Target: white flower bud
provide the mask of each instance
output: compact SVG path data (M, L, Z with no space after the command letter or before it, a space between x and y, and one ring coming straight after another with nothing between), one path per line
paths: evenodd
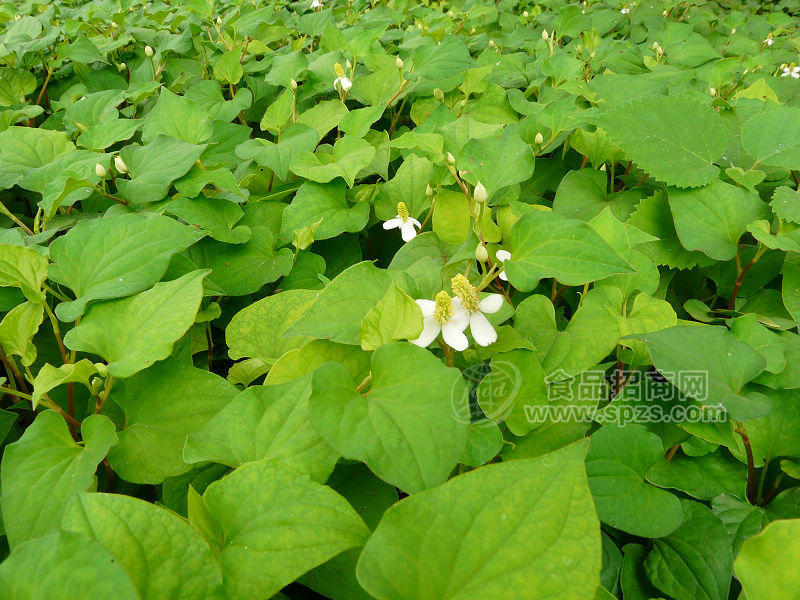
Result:
M447 152L447 160L450 165L455 165L456 160L452 154L453 153Z
M99 163L96 163L95 168L95 174L101 179L106 177L107 173L107 171L105 167Z
M527 19L529 17L529 13L526 9L524 12L523 10L523 17Z
M439 89L438 87L433 90L433 94L435 99L440 102L444 100L444 94L440 87Z
M403 60L399 57L396 57L395 65L398 70L402 70L404 65L404 64Z
M432 188L431 188L430 184L427 184L425 192L427 197L429 198L433 197L434 193Z
M542 31L542 39L546 41L550 40L549 39L549 35L546 29Z
M125 62L121 62L123 63L119 63L118 68L121 71L123 71L127 69L127 66Z
M730 35L734 35L736 32L736 28L732 28L730 33L732 34Z
M218 16L216 20L217 25L222 25L222 21L221 16Z
M484 245L479 243L476 247L475 252L475 257L478 261L483 263L487 261L489 257L487 249Z
M709 88L709 92L712 97L716 96L717 91L713 86Z
M580 44L578 44L576 48L576 50L577 54L581 54L583 51L583 46Z
M296 80L293 79L293 77L290 81L290 86L293 91L296 91L298 86Z
M145 49L145 53L148 58L152 58L154 55L154 51L152 47L146 44Z
M496 44L493 39L490 39L488 43L488 46L491 48L495 48L496 46Z
M114 159L114 164L116 169L119 173L126 174L128 173L128 169L126 165L122 159L118 154Z
M347 59L345 65L347 70L352 70L352 65L349 59Z
M484 185L479 181L475 185L473 192L473 197L476 202L482 203L486 202L488 196L487 191Z
M472 27L470 31L470 34L475 34L476 32L476 28L474 27Z
M535 135L534 141L537 145L541 145L544 141L544 136L540 133L542 132L537 132L536 137Z

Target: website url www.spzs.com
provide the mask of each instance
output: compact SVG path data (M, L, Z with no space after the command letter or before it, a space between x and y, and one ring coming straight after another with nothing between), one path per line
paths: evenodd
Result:
M524 405L527 420L532 423L561 423L594 420L604 423L626 424L631 423L698 423L721 422L727 420L727 413L719 406L679 405L668 407L652 405L633 406L613 403L601 409L584 406L566 405Z

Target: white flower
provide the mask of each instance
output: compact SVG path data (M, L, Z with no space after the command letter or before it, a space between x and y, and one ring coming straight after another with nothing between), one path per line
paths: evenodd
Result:
M768 46L772 46L774 44L774 40L772 37L768 37L762 42Z
M352 86L352 82L346 75L341 77L337 77L334 81L334 89L341 90L345 92L349 91Z
M410 215L405 203L399 201L397 208L398 213L395 218L389 220L384 222L383 227L386 230L400 228L402 238L404 242L408 242L417 235L416 228L421 228L421 223Z
M790 76L797 79L800 79L800 66L790 66L783 67L783 72L780 77Z
M124 174L129 173L126 165L120 156L116 155L114 159L114 164L117 171Z
M484 185L479 181L475 185L473 192L473 197L476 202L481 203L485 203L488 197L487 191Z
M310 9L319 9L323 8L323 3L319 0L313 0L310 6Z
M620 11L621 14L626 15L630 13L630 9L628 8L622 8Z
M498 261L502 264L512 256L510 252L506 250L498 250L496 253L496 257ZM504 281L508 281L507 275L506 275L504 270L497 274L499 278Z
M444 291L440 291L436 296L434 301L423 299L415 300L423 313L423 330L418 338L409 341L414 344L424 348L431 344L441 332L445 343L457 351L464 351L468 346L468 340L464 332L469 322L469 316L462 306L453 299Z
M451 279L451 285L456 298L452 301L457 311L464 310L468 316L470 330L475 341L480 346L487 346L497 341L497 333L485 315L498 312L503 306L503 297L498 294L491 294L480 300L476 289L463 274L458 274Z

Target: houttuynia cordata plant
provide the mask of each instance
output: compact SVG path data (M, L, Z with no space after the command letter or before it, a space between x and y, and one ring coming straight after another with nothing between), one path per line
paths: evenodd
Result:
M797 0L9 0L0 8L0 600L800 600L800 7Z

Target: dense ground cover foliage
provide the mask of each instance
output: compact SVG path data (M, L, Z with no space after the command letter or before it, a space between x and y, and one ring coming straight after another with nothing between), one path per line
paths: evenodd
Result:
M794 1L415 2L214 0L56 0L0 3L0 342L3 379L0 402L0 595L4 600L329 598L335 600L551 599L797 600L800 588L800 93L798 6Z

